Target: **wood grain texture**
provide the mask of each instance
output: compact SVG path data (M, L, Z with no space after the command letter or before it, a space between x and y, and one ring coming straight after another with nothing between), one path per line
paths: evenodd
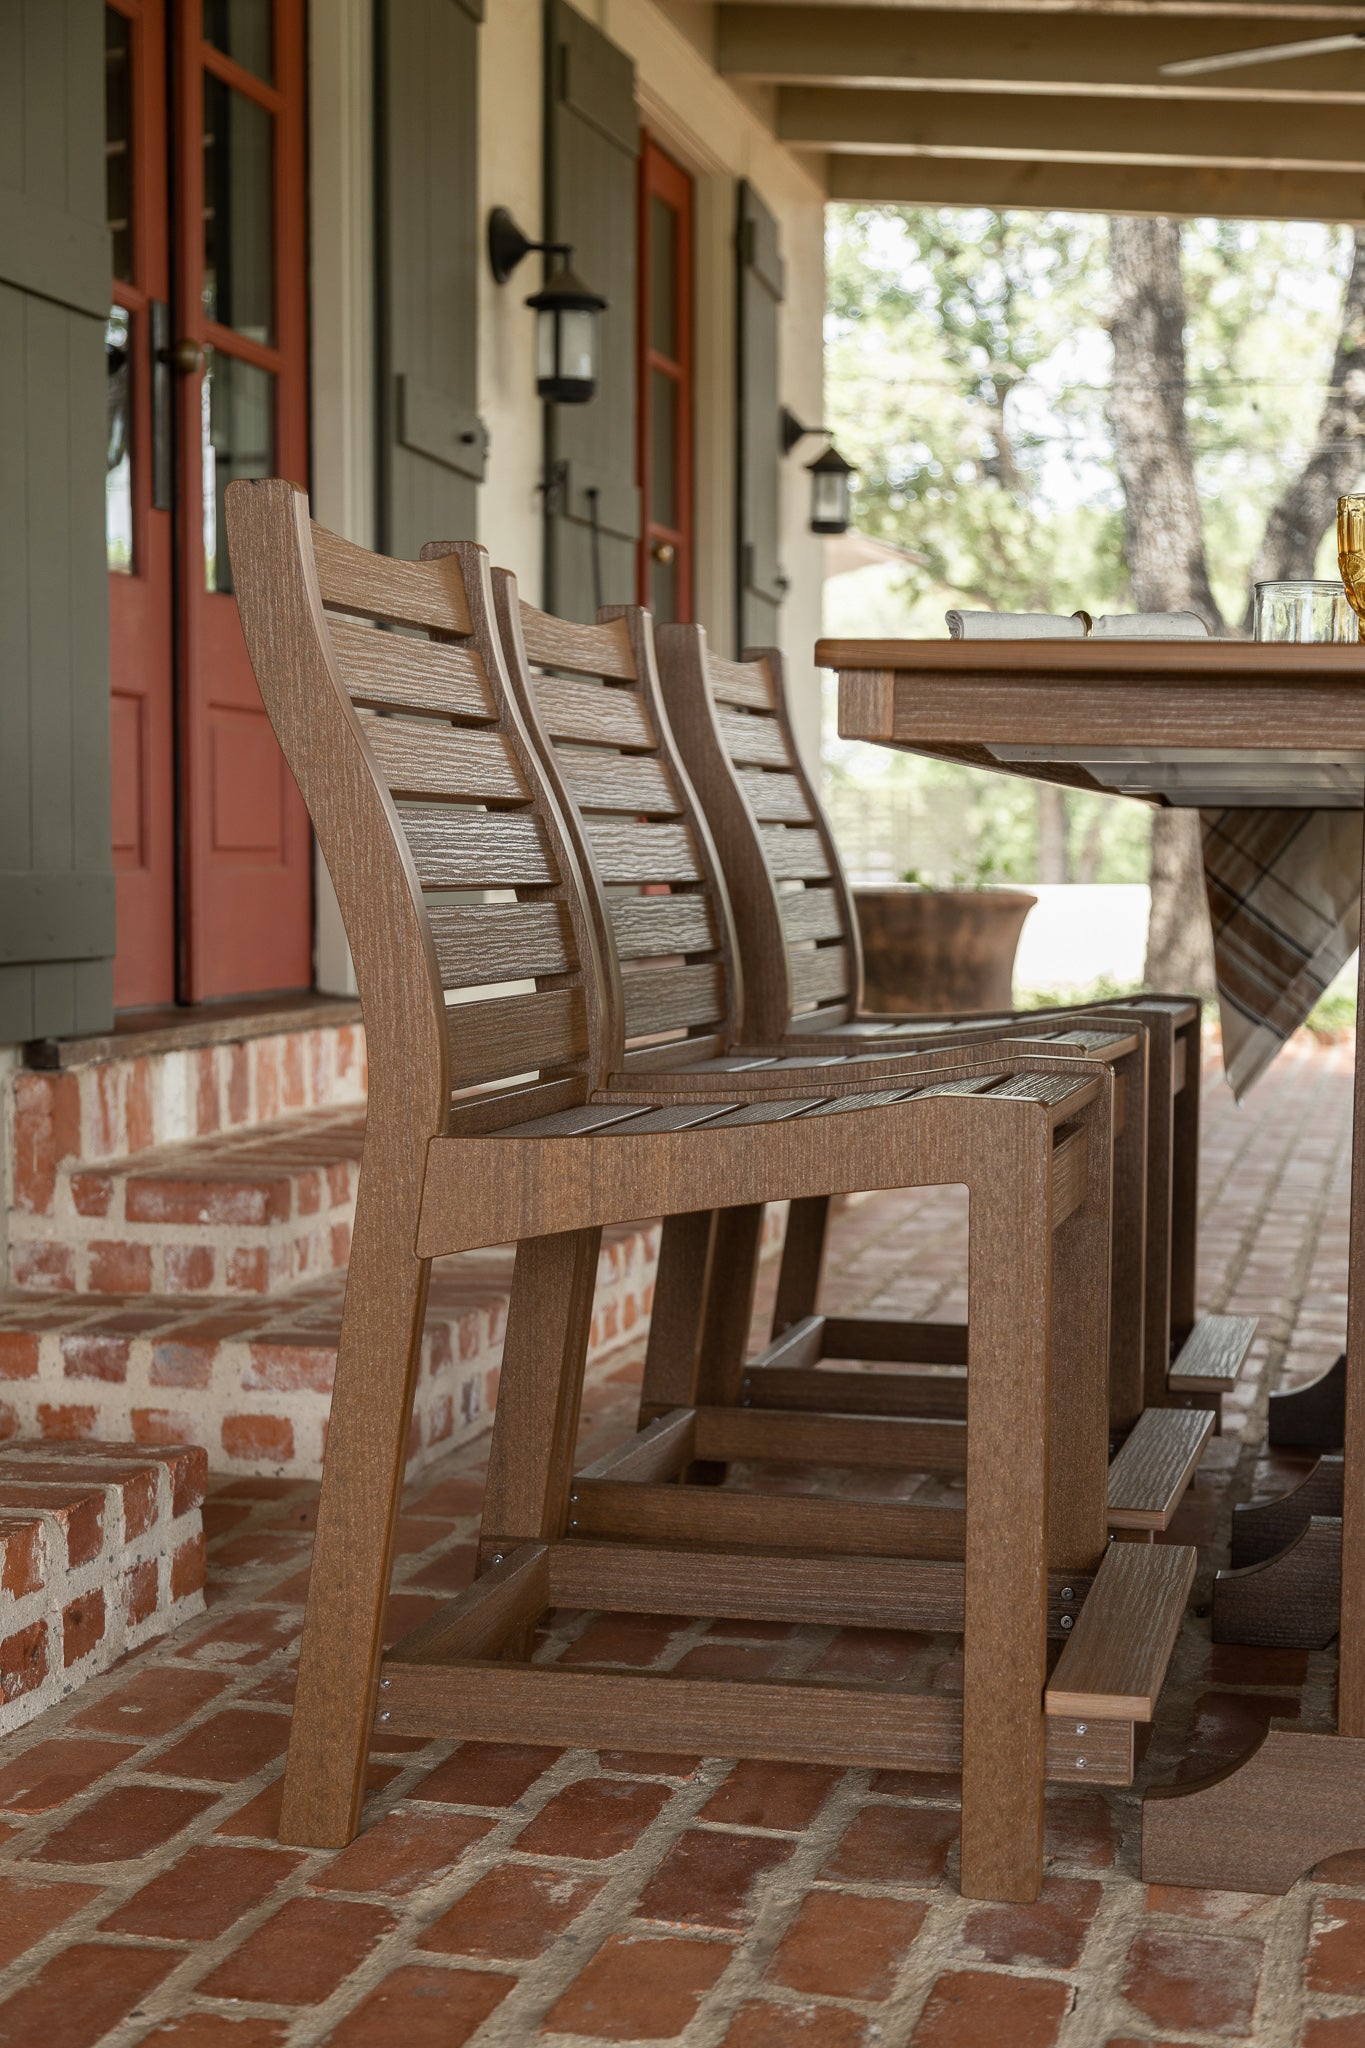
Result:
M570 918L563 903L512 903L500 904L429 905L427 915L443 987L448 990L567 973L577 964Z
M832 1413L813 1415L704 1406L696 1411L696 1455L719 1460L802 1462L833 1467L886 1468L910 1471L953 1473L966 1471L966 1421L884 1417L852 1417Z
M1341 1612L1342 1525L1339 1519L1313 1515L1283 1550L1245 1568L1218 1572L1213 1585L1212 1640L1275 1647L1326 1648L1338 1634Z
M1365 1739L1294 1731L1273 1725L1246 1758L1201 1780L1150 1789L1143 1802L1141 1874L1144 1882L1283 1894L1318 1862L1331 1855L1365 1847Z
M843 1501L835 1498L747 1493L729 1488L699 1488L584 1480L580 1475L574 1482L568 1527L576 1535L705 1547L719 1542L748 1549L800 1549L844 1555L961 1560L965 1544L965 1519L961 1509Z
M712 1754L886 1769L952 1771L963 1765L960 1704L950 1696L910 1695L889 1689L743 1682L482 1663L437 1667L385 1662L391 1733L434 1735L449 1740L505 1740L510 1728L525 1742L560 1746L625 1747L677 1751L691 1745ZM1097 1723L1078 1739L1073 1722L1047 1726L1043 1768L1051 1781L1123 1784L1132 1778L1131 1732L1114 1723Z
M326 624L342 679L354 704L391 708L432 716L441 715L492 721L497 715L486 672L478 655L467 649L404 637L400 640L360 621L332 615Z
M473 732L465 734L457 751L449 745L450 733L430 720L401 717L362 709L359 714L366 740L395 799L451 799L474 803L524 804L531 794L505 737L497 732Z
M1174 1545L1115 1544L1106 1553L1075 1628L1047 1686L1047 1711L1083 1719L1152 1720L1199 1559L1194 1548Z
M1270 1394L1267 1427L1268 1442L1274 1447L1336 1450L1344 1443L1347 1395L1347 1354L1343 1352L1319 1378L1295 1389Z
M1233 1506L1230 1563L1235 1570L1274 1556L1296 1538L1314 1515L1341 1518L1343 1498L1343 1460L1339 1454L1319 1456L1297 1485L1267 1500Z
M1169 1409L1145 1409L1109 1466L1106 1511L1111 1528L1166 1530L1193 1478L1215 1423L1209 1412Z
M1256 1318L1209 1314L1201 1317L1170 1367L1167 1383L1173 1392L1227 1391L1235 1386L1258 1327Z
M417 626L464 637L472 632L472 620L462 567L453 555L439 561L407 562L376 555L314 524L311 529L311 552L322 602L330 611L354 614L400 626Z
M511 1073L552 1069L584 1061L588 1050L586 1010L582 989L563 986L538 992L448 1006L451 1086L464 1087L507 1077Z
M508 1638L528 1629L551 1604L550 1546L527 1544L492 1560L475 1585L402 1636L387 1654L399 1663L444 1665L453 1661L493 1656ZM386 1721L385 1685L381 1679L377 1723Z

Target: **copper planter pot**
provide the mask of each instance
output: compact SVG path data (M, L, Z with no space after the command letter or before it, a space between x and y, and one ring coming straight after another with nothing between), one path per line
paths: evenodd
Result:
M1010 1008L1015 957L1026 916L1038 899L1030 893L1011 889L929 890L907 885L854 890L864 956L865 1008L879 1012L922 1013L990 1011Z

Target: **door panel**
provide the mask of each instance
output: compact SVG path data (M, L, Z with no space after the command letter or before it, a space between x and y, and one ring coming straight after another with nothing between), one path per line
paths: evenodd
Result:
M233 599L223 520L223 493L234 478L278 474L307 481L307 418L303 143L305 104L302 0L180 0L177 335L202 350L202 362L181 378L179 398L181 769L184 796L182 990L187 1001L308 986L312 979L310 838L304 808L271 733L251 671Z
M646 133L642 138L640 166L639 424L638 455L643 516L637 575L637 598L662 622L690 621L693 616L693 350L692 307L693 185L690 176Z
M116 881L117 950L114 971L114 1004L127 1007L170 1002L176 994L175 899L172 521L165 463L170 425L166 371L155 360L153 324L162 332L169 290L165 102L165 26L163 0L112 0L105 10L107 208L115 270L106 340L107 385L106 530L110 599L113 852Z

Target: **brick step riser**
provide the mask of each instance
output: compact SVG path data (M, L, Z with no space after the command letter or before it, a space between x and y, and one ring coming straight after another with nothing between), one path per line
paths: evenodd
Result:
M112 1439L201 1445L214 1471L305 1479L320 1475L335 1366L334 1335L285 1326L255 1334L231 1327L245 1312L235 1305L218 1318L166 1302L108 1309L89 1298L13 1312L8 1329L0 1307L0 1438L75 1444ZM511 1255L488 1254L471 1282L458 1260L436 1262L408 1453L409 1473L482 1432L491 1422L502 1354ZM601 1256L589 1351L593 1362L640 1334L649 1317L657 1257L657 1225L608 1235ZM25 1313L53 1325L23 1327ZM149 1322L156 1327L112 1329L108 1325ZM327 1307L333 1318L340 1303L332 1294ZM263 1303L259 1323L273 1320Z
M156 1294L201 1296L274 1294L326 1273L344 1271L349 1257L359 1174L360 1121L353 1114L308 1119L301 1141L319 1160L281 1172L246 1157L232 1164L237 1147L227 1143L215 1163L212 1145L193 1149L208 1160L212 1178L167 1158L164 1167L58 1170L45 1213L13 1211L10 1218L10 1284L26 1292L107 1295Z
M9 1284L38 1292L264 1292L345 1265L354 1200L354 1145L283 1174L245 1171L234 1210L232 1181L211 1186L229 1213L196 1216L192 1188L162 1189L160 1202L135 1163L165 1148L243 1137L286 1116L312 1128L312 1113L364 1108L367 1078L363 1030L348 1024L256 1038L244 1042L103 1061L62 1072L17 1071L5 1095L6 1136L13 1163L9 1225Z
M111 1666L119 1657L179 1625L204 1609L204 1543L201 1512L207 1461L198 1449L155 1450L123 1443L79 1446L9 1445L0 1451L0 1737L7 1736Z

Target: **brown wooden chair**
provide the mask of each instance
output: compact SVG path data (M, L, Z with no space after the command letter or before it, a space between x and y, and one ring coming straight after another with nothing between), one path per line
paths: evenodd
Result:
M1149 1714L1193 1569L1193 1552L1104 1546L1105 1380L1113 1077L1097 1062L908 1063L873 1094L841 1095L810 1071L796 1100L727 1072L687 1089L615 1057L623 1032L616 991L598 961L604 905L585 876L506 679L481 549L418 565L382 560L310 526L304 494L267 479L230 486L226 515L242 624L266 709L308 805L350 938L370 1046L369 1110L282 1810L282 1838L323 1847L355 1832L373 1717L394 1733L643 1747L964 1772L962 1883L974 1895L1031 1898L1040 1882L1043 1781L1127 1781L1134 1721ZM645 1215L738 1208L866 1186L961 1183L970 1189L971 1375L965 1509L904 1507L873 1555L857 1555L858 1502L841 1504L851 1541L814 1558L750 1517L751 1548L660 1524L662 1545L594 1539L571 1460L602 1226ZM511 1239L518 1244L483 1523L485 1569L473 1588L384 1653L382 1630L431 1257ZM872 1687L661 1678L527 1663L522 1652L536 1617L552 1606L964 1630L964 1700ZM618 695L563 686L588 728L641 716L624 626L606 633L624 680ZM673 924L676 900L634 897L634 919ZM663 1422L631 1445L643 1467L656 1457ZM1048 1635L1066 1644L1049 1680Z
M744 920L679 755L659 687L649 615L638 608L607 608L597 626L570 625L519 601L513 576L497 569L492 579L509 672L583 866L599 883L599 946L623 1019L613 1060L669 1074L670 1086L711 1087L718 1071L746 1071L754 1084L789 1089L801 1072L881 1074L913 1044L942 1057L963 1057L996 1034L982 1026L935 1029L892 1042L836 1031L799 1049L752 1047L735 1036L742 980L736 929ZM829 1201L820 1196L793 1206L783 1276L790 1308L767 1352L746 1361L764 1210L672 1216L664 1221L642 1392L641 1422L688 1408L880 1413L922 1419L963 1417L968 1393L961 1374L831 1372L830 1358L964 1364L970 1336L964 1326L816 1316L815 1287ZM1110 1421L1120 1448L1109 1479L1110 1522L1117 1532L1147 1539L1170 1525L1213 1428L1212 1415L1149 1411L1144 1403L1143 1254L1146 1035L1140 1023L1080 1027L1045 1023L1019 1041L1040 1053L1084 1053L1112 1067L1123 1112L1117 1119L1110 1331ZM802 930L827 922L828 883L801 892ZM807 1457L823 1434L791 1420L769 1427L770 1441L805 1442ZM613 1513L648 1516L649 1503L617 1493ZM725 1461L713 1451L692 1476L715 1480ZM793 1304L794 1276L809 1256L807 1296ZM756 885L777 896L760 854ZM737 1442L742 1426L733 1414L723 1429ZM639 891L670 889L662 904ZM646 929L641 905L653 901ZM939 1434L947 1457L952 1433Z
M1141 1240L1144 1275L1141 1358L1115 1344L1113 1422L1120 1433L1146 1408L1218 1409L1221 1395L1235 1383L1255 1332L1255 1319L1213 1316L1197 1320L1195 1310L1199 1144L1200 1005L1188 996L1141 995L1101 1004L961 1019L877 1015L862 1006L862 964L856 911L832 832L794 740L781 653L765 649L735 663L713 655L699 626L665 626L658 634L660 680L678 750L709 823L731 895L743 979L743 1041L789 1057L829 1049L895 1050L910 1044L943 1044L942 1031L1067 1043L1079 1027L1141 1028L1147 1039L1145 1222L1132 1229L1120 1161L1115 1228L1120 1242ZM775 1308L773 1336L815 1314L829 1208L817 1200L793 1213ZM826 1337L831 1347L858 1344L864 1357L905 1357L903 1333L839 1324ZM1114 1301L1115 1324L1137 1336L1122 1289Z

